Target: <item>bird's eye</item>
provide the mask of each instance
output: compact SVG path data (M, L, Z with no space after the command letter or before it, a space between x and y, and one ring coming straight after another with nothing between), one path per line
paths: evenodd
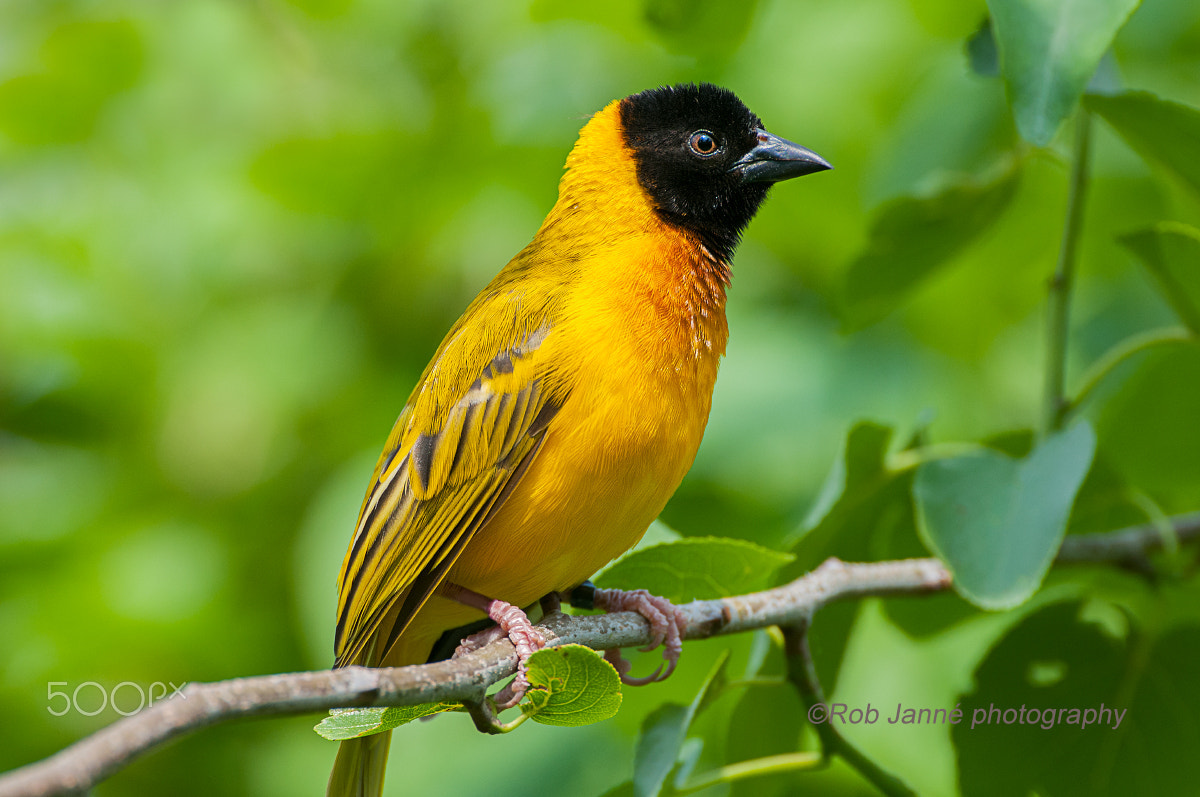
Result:
M706 158L715 154L719 149L715 136L707 130L700 130L691 134L688 144L693 154Z

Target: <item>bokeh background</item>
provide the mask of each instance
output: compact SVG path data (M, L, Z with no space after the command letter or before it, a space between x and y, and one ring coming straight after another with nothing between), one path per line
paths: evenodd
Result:
M532 235L554 200L563 161L584 119L613 99L661 83L707 80L733 88L773 131L822 153L836 170L777 188L748 232L736 260L729 312L732 335L703 449L663 521L681 535L723 534L779 546L799 525L853 421L869 417L907 431L927 423L936 440L976 439L1033 423L1039 411L1042 301L1059 242L1066 192L1065 142L1032 153L1017 141L1000 81L972 73L963 45L987 15L983 0L613 0L605 3L384 0L3 1L0 19L0 772L47 755L118 717L111 708L91 717L47 712L48 684L202 681L330 666L336 575L378 449L428 356L473 295ZM598 795L630 776L633 735L643 717L666 698L685 701L723 648L744 664L754 642L751 637L691 644L672 683L627 693L618 718L584 730L527 726L505 737L480 737L460 715L398 730L389 769L389 793ZM1196 197L1157 176L1103 125L1097 125L1094 190L1088 207L1072 333L1071 374L1129 333L1174 321L1129 253L1111 244L1111 234L1166 218L1200 219ZM1018 152L1024 164L1004 213L893 312L869 325L844 312L847 267L864 248L874 212L890 200L1000 168ZM96 789L96 795L288 795L321 793L335 749L301 717L209 729L144 759ZM988 617L925 640L911 640L868 604L837 689L921 705L951 706L1000 620ZM1200 6L1192 0L1147 0L1116 40L1113 80L1200 105ZM954 794L955 763L946 728L861 734L861 743L925 794ZM804 793L818 781L796 776L784 793Z

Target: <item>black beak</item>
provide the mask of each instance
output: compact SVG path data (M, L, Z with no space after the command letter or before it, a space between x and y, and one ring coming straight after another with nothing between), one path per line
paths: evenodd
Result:
M831 165L815 152L774 135L762 129L757 129L757 144L731 167L729 171L740 175L744 183L755 182L765 182L772 183L830 169Z

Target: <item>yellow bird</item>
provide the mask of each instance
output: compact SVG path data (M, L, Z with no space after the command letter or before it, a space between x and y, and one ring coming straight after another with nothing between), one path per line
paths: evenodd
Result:
M566 162L557 201L532 241L482 290L445 337L400 414L376 467L339 578L336 665L397 666L425 662L442 633L488 616L514 641L521 663L544 643L521 609L552 593L567 593L637 542L684 478L700 445L728 332L724 309L733 251L772 183L830 168L820 155L771 134L732 92L709 84L651 89L611 103L587 122ZM329 784L329 795L380 795L390 733L342 742ZM599 608L641 611L665 645L669 672L679 654L679 617L666 601L642 594L600 591ZM524 684L519 672L511 696L518 700Z

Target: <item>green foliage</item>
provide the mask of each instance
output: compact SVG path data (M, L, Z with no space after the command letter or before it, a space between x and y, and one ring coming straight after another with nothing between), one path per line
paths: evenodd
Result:
M0 640L0 709L13 729L0 753L0 772L37 759L120 717L111 707L95 717L46 712L46 683L193 682L330 665L336 572L382 438L438 341L476 291L529 240L552 201L564 158L583 119L612 99L656 84L707 79L734 88L775 132L816 149L836 171L775 189L738 251L728 309L731 336L703 449L665 516L686 539L617 561L601 580L689 600L757 589L800 576L828 557L871 561L945 553L965 593L987 606L1029 600L1009 610L983 611L957 594L840 602L818 611L808 639L828 698L853 706L930 700L933 707L1005 705L1116 706L1129 712L1121 727L846 727L846 738L921 794L1186 793L1198 775L1188 753L1200 701L1190 683L1200 619L1192 548L1109 567L1043 568L1062 533L1103 533L1200 509L1200 236L1200 6L1191 0L849 1L833 4L535 0L533 4L292 2L103 4L14 0L0 5ZM821 760L777 643L767 632L688 645L670 681L621 695L612 668L591 651L542 652L520 732L484 739L459 715L402 729L392 750L390 794L444 792L451 749L500 797L528 794L531 780L577 794L871 794L853 766ZM208 794L214 781L233 797L309 794L326 780L334 751L299 719L216 727L153 755L101 786L103 794ZM1038 325L1063 232L1068 124L1081 96L1094 133L1064 356L1067 374L1062 431L1033 440L1048 346ZM320 723L331 735L375 732L448 705L338 712Z
M1098 411L1099 449L1128 484L1147 493L1173 512L1193 508L1200 499L1200 463L1192 454L1200 443L1200 426L1193 422L1200 412L1200 346L1194 342L1147 353Z
M1006 83L1017 126L1023 137L1040 147L1049 144L1064 121L1071 113L1117 32L1141 0L989 0L1000 59L1000 67Z
M1112 96L1090 95L1086 98L1086 107L1100 115L1137 151L1149 160L1165 168L1195 191L1200 192L1200 162L1196 157L1196 143L1200 138L1200 109L1162 99L1149 92L1133 91Z
M725 686L727 681L726 670L728 656L723 654L710 672L693 699L688 705L664 704L647 716L643 724L635 754L633 768L633 793L638 797L657 797L663 790L668 778L678 765L689 729L697 714L704 709Z
M843 311L847 331L858 330L881 319L901 303L912 290L950 264L972 242L992 226L1013 197L1018 176L1017 168L1009 166L982 177L951 181L929 196L898 198L883 206L874 216L866 249L849 266L844 290Z
M1199 731L1200 691L1191 672L1200 650L1200 626L1183 626L1158 636L1138 626L1123 611L1107 603L1055 603L1025 618L991 650L975 672L976 688L962 699L963 721L953 727L963 794L986 796L1034 792L1052 797L1077 794L1120 795L1150 791L1163 794L1187 793L1200 773L1200 765L1189 751Z
M540 724L570 727L587 725L608 719L616 714L622 699L619 676L612 665L591 649L578 645L566 645L540 650L527 660L527 676L531 687L522 710L532 719Z
M85 140L93 131L106 105L120 93L136 85L143 68L142 44L136 26L129 20L90 20L66 23L54 29L46 38L41 48L40 68L0 81L0 132L19 143L34 145L54 145Z
M1195 335L1200 335L1200 230L1188 225L1164 222L1151 228L1127 234L1119 239L1121 243L1138 256L1156 280L1160 291L1182 321Z
M991 609L1011 608L1027 601L1039 586L1060 545L1077 492L1090 468L1095 447L1095 436L1086 421L1041 442L1027 457L1017 460L985 449L969 455L927 462L920 467L913 484L920 533L925 543L949 565L958 592L980 607Z
M886 456L893 433L892 429L872 422L859 422L849 432L816 500L790 542L796 561L782 572L780 581L791 580L814 568L830 556L849 561L871 559L880 538L891 538L895 526L912 517L909 492L910 475L887 468ZM817 671L829 691L835 688L847 644L860 610L859 603L847 602L827 607L815 617L809 636Z
M704 537L685 539L639 549L613 563L594 580L599 587L621 589L644 589L677 603L731 596L760 589L768 585L777 570L794 559L791 555L745 541L725 538Z
M328 740L338 741L370 735L391 730L414 720L446 711L461 710L461 704L442 702L399 707L359 708L337 709L333 710L313 728L317 734Z

